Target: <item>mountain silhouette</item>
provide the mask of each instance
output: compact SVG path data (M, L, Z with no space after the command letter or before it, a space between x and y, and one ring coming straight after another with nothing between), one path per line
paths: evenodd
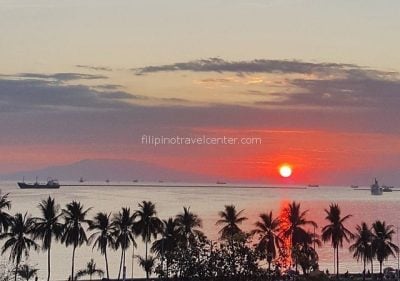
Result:
M88 181L103 181L107 179L114 181L130 181L136 179L140 181L156 181L160 180L167 181L199 181L207 179L201 175L177 170L142 161L126 160L94 159L88 159L66 165L52 166L40 169L27 171L23 171L10 174L1 175L1 180L20 180L24 177L28 181L33 180L37 177L43 181L49 177L64 181L71 180L77 180L83 178Z

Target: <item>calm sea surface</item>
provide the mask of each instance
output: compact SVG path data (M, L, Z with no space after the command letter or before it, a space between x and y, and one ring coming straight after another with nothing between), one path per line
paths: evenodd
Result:
M362 221L370 223L378 219L383 220L397 227L400 223L400 192L385 193L381 196L371 196L368 190L354 190L349 187L325 187L301 189L273 189L213 186L193 186L165 187L150 186L142 187L88 186L62 187L58 190L19 190L14 182L0 182L0 187L3 193L8 192L12 201L12 208L10 213L23 212L30 212L33 216L39 215L37 207L38 203L49 195L53 196L62 207L72 200L79 200L87 207L94 207L90 213L90 219L97 211L116 212L126 206L135 210L139 201L148 200L155 202L159 217L164 219L181 212L183 206L188 206L203 219L203 230L210 239L218 239L218 229L215 225L219 211L223 209L225 204L234 204L239 209L245 209L245 215L250 219L243 224L243 229L251 229L259 213L273 211L276 216L280 209L290 201L295 200L301 203L302 209L309 210L308 218L317 222L319 226L326 225L324 219L325 215L324 210L332 202L338 203L342 209L343 214L353 214L347 225L352 230ZM64 280L69 275L72 249L56 243L52 251L52 280ZM92 257L100 268L104 268L104 258L96 251L87 246L77 249L75 269L83 268ZM360 272L363 265L352 258L347 246L340 250L340 266L341 272ZM317 249L320 257L320 267L323 271L328 268L333 273L333 251L328 244ZM44 278L46 274L46 253L31 253L28 263L40 268L39 277ZM119 257L120 253L111 251L109 255L110 269L110 274L115 277L118 273ZM143 272L137 265L135 260L133 270L136 277L144 276ZM135 251L135 255L144 253L144 246L138 238L138 247ZM383 265L397 267L397 258L391 258ZM129 259L127 273L131 276L132 262ZM9 257L7 252L1 257L5 260ZM397 234L393 241L397 243ZM375 270L379 270L377 262Z

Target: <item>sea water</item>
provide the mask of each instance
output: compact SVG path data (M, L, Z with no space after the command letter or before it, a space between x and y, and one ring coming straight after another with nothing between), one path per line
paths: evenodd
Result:
M337 203L341 207L343 215L352 214L351 218L346 222L346 226L353 232L356 225L364 221L370 224L377 219L383 220L397 228L400 224L400 192L395 191L378 196L372 196L368 190L337 186L323 187L315 187L303 189L276 188L248 188L250 185L243 184L231 185L217 185L195 184L148 183L148 186L106 186L102 183L84 183L92 186L64 186L57 190L43 189L30 190L18 188L15 182L1 182L0 187L3 193L9 193L9 198L12 202L11 214L28 212L33 216L39 216L38 203L49 196L54 197L61 208L73 200L78 200L87 208L91 207L89 218L93 217L98 211L116 213L123 207L130 207L132 211L136 210L140 201L149 200L155 203L159 218L166 219L173 216L182 211L183 206L190 207L191 211L199 215L203 222L203 230L210 239L217 240L219 227L214 224L218 219L218 212L224 209L224 205L234 204L238 210L244 209L244 215L249 219L242 224L244 230L251 230L260 213L272 211L276 217L282 208L294 200L300 203L302 210L308 210L307 218L318 223L317 233L326 223L324 209L328 209L330 203ZM70 275L71 267L72 246L67 248L59 243L54 243L52 250L52 280L64 280ZM93 258L99 268L104 268L104 258L96 249L92 250L92 246L82 246L76 250L75 271L85 267L86 263ZM354 260L346 243L340 251L340 272L362 272L362 263ZM333 273L333 251L328 242L318 249L320 270L328 269ZM47 273L47 256L45 252L36 253L32 251L27 262L39 268L39 277L44 278ZM131 277L133 264L133 273L136 278L145 276L144 272L138 265L136 260L132 260L132 248L127 256L127 276ZM111 277L117 277L119 266L120 251L109 250L108 257ZM138 236L137 241L138 246L133 255L144 255L145 246ZM397 268L397 258L391 258L383 264ZM9 253L2 255L3 262L7 262ZM378 271L378 263L376 262L374 271ZM397 243L397 232L393 242ZM131 184L122 182L113 184ZM159 186L161 185L176 185L174 186Z

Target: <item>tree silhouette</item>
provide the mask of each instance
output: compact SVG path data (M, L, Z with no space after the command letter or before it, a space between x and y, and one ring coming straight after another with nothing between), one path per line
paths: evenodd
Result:
M177 222L172 217L167 220L163 220L163 225L161 235L162 233L162 237L158 240L154 241L152 246L151 251L155 253L161 257L161 265L163 270L164 257L166 257L166 275L168 278L169 269L169 265L171 261L172 255L177 246L179 234Z
M187 245L190 241L194 242L195 238L204 235L203 232L198 229L202 227L202 221L197 214L195 214L191 212L189 207L184 207L183 209L183 213L179 213L176 217L176 220L179 236Z
M90 208L85 210L83 205L79 202L73 201L67 204L65 209L62 210L65 222L64 225L64 231L62 237L62 241L68 248L71 244L73 248L72 257L71 276L72 280L75 280L74 276L74 272L75 254L76 248L88 242L87 236L85 230L85 226L90 223L86 218L87 214L90 210Z
M107 279L110 279L109 272L109 267L108 263L107 250L109 247L113 247L115 243L114 239L114 235L115 230L110 219L110 214L102 213L104 212L99 212L89 224L89 230L95 231L88 239L89 243L93 243L93 248L97 247L97 248L103 256L104 254L106 267Z
M99 275L97 276L101 277L104 275L104 271L100 269L97 269L96 263L95 263L93 259L91 259L87 264L85 269L82 269L78 271L76 275L76 279L78 279L84 276L89 275L90 280L92 280L92 276L95 275Z
M366 266L367 261L372 260L373 256L372 245L372 240L373 236L369 226L363 221L362 224L356 226L356 232L354 235L354 243L349 247L350 252L353 252L353 257L357 259L357 261L362 260L363 264L363 280L365 280Z
M9 231L5 233L0 234L0 239L6 239L6 240L2 248L2 255L8 250L10 250L9 260L15 263L15 281L17 280L17 274L19 269L19 265L24 255L25 257L29 256L29 250L32 248L37 251L39 247L34 240L30 238L33 230L34 222L32 218L25 213L25 215L20 214L22 213L17 213L11 220Z
M348 242L352 239L353 235L343 224L352 216L348 215L342 217L340 207L336 204L330 204L329 210L325 209L326 217L325 219L328 221L328 224L322 228L322 239L325 243L330 240L332 246L336 252L336 273L338 279L339 277L339 247L343 247L343 242L344 240Z
M42 249L46 251L47 250L48 273L47 277L47 281L50 281L51 269L51 246L54 239L58 240L62 237L63 229L63 225L59 221L61 214L59 211L59 206L55 204L55 200L49 196L47 200L43 200L38 206L42 216L34 218L34 231L33 231L35 239L39 238L42 242Z
M219 212L220 219L216 222L216 225L223 225L223 226L219 232L221 239L231 240L235 237L234 236L239 234L243 232L242 231L239 226L239 225L243 223L247 218L243 216L241 216L244 211L244 210L237 211L235 206L233 205L225 205L225 210Z
M131 215L131 212L129 208L124 207L118 214L114 215L112 226L114 229L113 235L115 238L115 248L117 249L121 248L121 256L118 276L118 280L120 279L121 271L124 267L125 270L126 259L125 254L126 256L126 251L132 243L135 248L136 244L134 237L134 228L133 230L134 222L134 215Z
M17 273L19 276L27 281L28 281L32 278L36 276L38 269L28 266L30 265L24 264L17 270Z
M9 194L7 193L3 195L0 189L0 233L7 230L10 225L11 221L11 217L7 212L3 211L5 209L10 210L11 206L11 201L7 199Z
M255 224L256 228L251 232L254 235L258 235L259 240L257 244L257 249L261 254L262 257L266 258L268 265L268 269L271 270L271 266L272 260L276 258L277 254L277 250L282 242L282 240L279 236L279 230L280 222L278 218L273 218L272 210L270 213L263 213L259 215L259 220Z
M283 238L288 239L291 247L291 254L295 261L296 270L297 272L297 256L293 254L297 251L293 251L296 249L302 244L304 243L305 239L308 239L308 233L305 229L305 227L310 226L317 227L317 224L313 221L306 218L308 211L301 211L301 204L294 201L284 208L283 213L280 219L282 225L281 226L280 236Z
M158 233L160 233L162 229L162 221L156 216L157 214L154 204L150 201L143 201L138 205L140 209L135 212L135 217L139 219L135 224L135 228L136 232L140 235L145 243L145 260L147 260L148 254L148 244L151 240L151 237L156 238ZM149 279L149 272L146 272L146 278Z
M149 256L146 258L140 257L142 256L137 256L138 260L138 264L145 270L146 274L151 274L153 270L155 263L155 258L151 256ZM148 280L148 277L147 278Z
M384 221L376 220L372 225L373 234L372 247L378 261L380 265L380 274L382 278L382 269L383 261L386 260L390 256L396 256L399 252L399 247L392 242L392 238L395 233L393 225L387 225Z

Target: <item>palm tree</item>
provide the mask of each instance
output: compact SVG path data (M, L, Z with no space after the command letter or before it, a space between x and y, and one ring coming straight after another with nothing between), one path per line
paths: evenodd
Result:
M280 235L283 238L289 239L289 241L291 248L292 257L296 249L308 239L308 232L303 227L311 226L315 228L317 227L317 224L313 221L306 218L308 210L302 212L300 204L294 201L284 208L283 213L280 219L281 224ZM294 256L295 260L296 272L297 270L297 257Z
M84 225L89 224L89 220L86 219L86 217L91 208L84 210L84 206L79 202L73 201L67 204L65 209L62 210L65 222L64 225L64 231L62 237L62 241L67 247L71 245L73 246L72 258L71 275L72 280L74 280L74 270L75 252L77 247L82 245L88 241Z
M3 209L5 209L10 210L11 206L11 201L7 199L9 194L7 193L3 195L0 189L0 234L3 230L6 231L7 231L11 221L11 217L8 213L3 211Z
M244 211L244 210L237 211L235 206L233 205L225 205L225 210L219 212L219 216L222 217L216 223L216 225L224 225L220 231L219 232L221 236L221 239L225 239L229 241L230 241L237 235L241 233L242 233L242 231L239 226L243 221L247 220L247 218L242 216L241 216Z
M96 232L92 234L89 238L89 244L94 240L93 248L97 246L101 253L105 258L106 271L107 275L107 279L109 279L109 271L107 253L107 248L114 245L114 236L113 234L115 230L111 222L110 218L110 214L99 212L89 224L89 230L96 230Z
M190 207L183 207L183 212L176 215L175 221L177 225L178 236L177 237L178 248L183 252L179 254L182 256L188 256L192 249L194 249L198 244L201 238L205 237L204 236L203 232L198 229L202 227L202 220L198 216L198 215L190 211ZM179 274L182 275L183 264L189 261L184 258L178 259Z
M29 250L32 248L37 251L39 247L34 240L30 238L31 233L32 234L34 223L33 219L25 213L24 215L18 213L10 220L10 227L9 232L4 233L0 234L0 239L7 239L4 244L2 248L2 255L8 250L10 250L9 260L15 263L15 281L17 280L17 274L19 269L19 265L24 255L25 257L29 256Z
M42 242L42 249L47 251L48 273L47 277L47 281L51 280L50 279L51 265L51 246L53 239L59 240L62 236L63 230L63 225L59 222L59 218L61 214L59 212L59 206L55 204L55 200L49 196L47 200L43 200L38 206L41 213L41 217L34 218L34 239L39 238Z
M159 256L161 256L161 266L163 271L163 265L165 255L166 257L166 275L168 279L169 266L172 252L173 252L177 245L177 241L179 234L177 222L172 217L167 220L163 220L162 236L163 237L153 242L151 249L151 251L155 253Z
M122 268L126 269L125 268L126 260L125 255L126 251L130 246L132 242L134 248L136 244L134 237L134 232L133 228L135 216L131 214L130 209L125 207L119 213L115 215L113 219L112 226L114 229L113 235L115 238L115 248L117 249L121 247L121 255L119 271L118 276L118 281L120 278Z
M153 270L155 263L155 258L151 256L150 256L146 258L140 257L142 256L137 256L139 265L147 272L145 273L151 273Z
M202 227L202 221L198 216L198 215L190 211L190 207L184 207L183 209L183 213L178 214L175 219L177 224L177 227L179 235L187 245L190 241L194 241L196 237L203 236L203 232L198 229Z
M28 281L35 276L36 276L38 269L31 267L27 264L23 264L18 270L17 273L19 276L27 281Z
M162 222L157 216L156 218L157 213L155 208L155 204L150 201L143 201L138 205L140 209L135 212L135 217L140 218L135 224L135 229L137 234L141 235L143 240L145 243L145 260L147 260L148 254L148 244L151 240L151 237L156 238L158 233L160 233L162 228ZM149 279L149 272L146 272L146 278Z
M97 276L101 277L104 275L104 271L95 267L97 267L96 264L92 258L87 264L85 269L82 269L78 271L76 275L76 279L78 279L84 276L89 275L89 280L92 280L92 276L95 275L99 275Z
M325 243L330 240L332 246L336 252L336 273L338 279L339 277L339 247L343 247L343 240L349 242L353 238L353 234L343 225L352 215L347 215L342 218L340 207L336 204L331 203L329 209L330 210L325 209L326 217L325 219L330 223L322 228L322 239Z
M365 280L366 266L367 261L372 259L373 258L372 253L372 238L373 236L371 231L368 225L364 222L363 221L361 225L357 225L356 229L356 233L354 234L354 238L355 242L349 248L350 252L353 252L353 257L357 259L358 262L361 258L363 262L363 280Z
M387 259L390 256L396 256L399 252L399 248L392 242L392 238L395 233L394 227L392 225L388 225L383 221L378 220L372 224L373 235L372 242L372 247L375 254L380 264L380 274L382 277L382 269L383 261Z
M255 223L256 228L250 233L254 235L259 235L259 241L257 245L257 249L266 257L268 264L268 269L271 270L271 266L272 260L276 258L277 254L277 249L279 249L282 240L279 236L279 230L280 220L277 218L273 218L272 210L270 213L263 213L259 215L260 220Z

